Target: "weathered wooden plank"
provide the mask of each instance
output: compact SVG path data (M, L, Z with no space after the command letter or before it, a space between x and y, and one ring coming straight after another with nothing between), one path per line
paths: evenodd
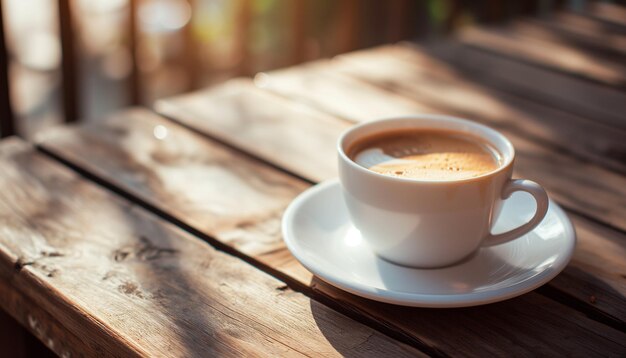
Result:
M582 15L570 12L558 12L551 17L550 22L556 26L578 34L604 41L609 40L615 35L620 36L626 35L626 28L621 26L605 22Z
M626 137L626 123L622 114L626 111L626 93L608 87L597 85L533 66L506 59L450 41L434 43L426 47L417 47L409 44L399 47L383 47L391 57L409 60L415 66L421 66L426 81L435 81L430 76L439 75L448 82L460 82L460 89L467 88L466 83L483 84L514 95L526 98L576 114L576 118L567 122L581 133L590 128L602 136L613 131L606 126L617 127ZM365 119L401 115L423 111L423 107L400 96L388 95L385 101L370 102L377 90L371 90L371 85L340 76L331 68L321 71L326 67L332 67L333 61L317 61L301 66L263 74L260 86L297 101L313 105L338 117ZM570 118L561 116L553 120L548 119L546 125L556 127ZM446 95L434 87L429 91ZM437 62L438 67L433 69L429 62ZM482 92L495 96L499 92ZM346 59L351 59L356 55L347 55ZM423 78L415 86L424 84ZM531 118L541 122L546 120ZM579 122L580 129L574 126ZM364 117L365 112L369 113L368 117ZM371 55L370 60L375 61ZM623 141L615 139L618 143Z
M99 188L32 150L26 143L12 140L3 142L0 148L0 192L0 277L9 281L74 335L86 343L85 355L120 356L202 356L241 355L284 356L397 355L412 356L420 353L291 290L281 282L238 259L215 249L182 230ZM262 178L244 176L253 186ZM177 143L175 150L184 150L184 143Z
M95 171L110 182L121 181L129 186L130 191L156 206L166 203L176 209L175 215L194 228L220 236L224 242L251 255L273 251L284 246L279 234L282 213L293 198L308 186L304 183L285 175L277 175L276 171L252 159L248 159L214 142L199 139L200 137L171 122L144 109L131 109L109 117L105 128L97 124L86 124L78 129L55 128L42 132L38 139L43 147L82 167ZM255 240L241 239L242 234L251 235ZM82 152L85 147L90 147L88 157ZM94 162L83 164L86 158L92 158Z
M603 352L620 352L626 349L620 342L623 334L587 318L582 314L535 293L531 293L507 303L461 310L444 310L412 309L380 304L358 298L322 284L296 262L283 246L264 252L255 249L254 242L267 240L265 236L258 236L251 227L263 228L279 240L280 234L278 224L271 219L264 225L265 216L259 215L240 227L238 233L220 232L219 226L202 230L207 235L228 244L285 274L301 285L307 286L326 297L332 297L345 309L374 320L394 331L426 347L429 352L478 355L489 353L507 353L531 354L538 351L554 354L581 350L581 354ZM139 199L166 212L184 223L196 219L188 218L185 209L171 203L168 198L181 186L187 190L198 185L192 182L178 182L162 172L162 164L154 163L149 166L156 179L144 183L134 174L136 165L128 165L150 156L156 145L148 142L160 143L153 136L151 129L164 123L160 118L132 111L102 123L50 132L39 143L45 149L123 190L130 192ZM201 150L207 146L204 139L170 123L167 146L158 144L163 156L175 158L184 165L177 166L178 175L185 178L216 170L209 159L214 150ZM221 203L241 200L240 192L262 191L267 189L262 185L252 187L243 180L231 180L243 173L255 173L257 165L231 151L227 167L220 163L221 171L234 173L223 177L230 178L225 189L217 191L210 197L197 196L196 202L204 205L205 213L197 212L198 217L213 217L212 209ZM269 182L281 182L280 186L290 186L295 191L301 190L303 183L277 171ZM285 197L259 194L268 199L267 207L285 205ZM281 111L290 118L283 123L292 127L305 122L302 118L290 117L288 108ZM220 219L228 223L242 221L241 215L234 211ZM256 146L260 147L278 139L267 132L267 139L258 141ZM465 327L489 325L486 336L482 330L469 330ZM291 133L300 137L318 134L309 130ZM499 316L499 322L489 323L484 314ZM591 337L585 342L567 339L572 336ZM536 305L541 306L540 313L533 313ZM185 151L177 149L183 144L190 149ZM269 100L264 106L277 105ZM518 307L512 311L509 305ZM130 143L144 143L136 146ZM459 319L465 325L458 325ZM125 154L112 154L121 151Z
M293 106L287 101L254 88L250 81L245 79L237 79L216 87L191 95L182 95L174 101L160 101L155 105L164 114L176 114L171 117L191 126L196 129L244 150L255 154L267 161L305 177L320 180L334 176L335 164L327 159L335 156L335 142L338 135L348 124L339 122L329 116L312 110L306 106ZM316 136L301 136L301 130L313 132ZM317 148L318 152L312 156L308 148ZM294 119L298 121L298 127L289 124ZM277 102L284 105L270 105Z
M511 300L478 308L448 309L443 310L415 309L404 307L392 307L387 304L373 302L350 295L342 291L334 289L315 277L312 282L319 291L333 294L332 298L339 302L350 301L351 308L359 310L368 309L378 318L392 321L400 328L407 331L427 331L424 340L438 350L454 356L464 355L477 356L588 356L624 355L625 348L619 347L612 353L612 348L596 346L591 342L583 343L579 350L573 346L572 341L594 340L599 336L612 340L622 339L621 334L611 337L602 331L604 326L596 322L583 322L585 315L575 311L570 312L574 316L565 318L566 322L554 322L550 316L558 307L554 302L542 296L533 296L530 302L528 294ZM592 331L581 335L571 330L570 325L583 325ZM532 334L537 328L536 324L541 325L542 334ZM456 327L466 327L460 331Z
M389 93L385 93L384 100L377 100L381 90L373 85L345 76L336 74L328 68L329 60L320 60L291 68L273 71L257 75L254 82L258 88L268 90L290 100L291 103L302 103L337 117L352 121L357 121L396 116L400 116L426 112L432 110L402 96ZM160 108L170 101L159 102L157 109Z
M469 77L464 73L440 60L426 48L414 46L387 46L368 51L362 51L342 56L333 66L333 70L349 75L412 98L420 102L444 108L484 122L499 128L510 128L534 140L558 146L560 151L572 153L620 172L626 173L626 144L624 131L599 123L595 123L586 118L531 101L490 87L477 81L475 77Z
M398 64L382 59L383 68L375 72L374 65L366 67L351 62L347 64L323 61L295 69L277 71L266 74L264 80L264 88L301 103L306 103L320 110L354 121L362 121L372 118L372 112L381 117L414 112L444 113L468 117L492 125L504 133L513 143L517 150L517 175L540 181L559 202L571 209L626 230L626 224L623 219L626 214L626 179L620 175L542 146L517 134L518 125L509 120L541 121L542 118L518 115L516 111L496 102L486 94L463 92L458 101L442 102L449 98L451 90L442 90L443 84L422 77L412 78L408 69L400 75L390 68L406 69L403 63ZM355 76L399 92L414 100L410 101L399 99L397 95L362 82L348 79L337 73L336 69ZM440 87L431 91L425 90L431 83ZM185 112L171 115L185 120ZM435 95L443 101L428 100ZM493 115L495 111L495 115L486 119L482 114ZM495 103L498 107L485 105ZM360 100L364 105L356 105ZM370 64L377 62L373 58ZM459 103L464 106L452 106Z
M601 311L606 313L613 317L619 318L622 322L626 321L626 282L624 272L626 272L626 263L623 258L626 254L626 249L624 245L626 234L599 225L575 214L570 213L570 217L575 225L578 239L576 251L571 265L551 282L553 287L557 287L562 292L576 298L579 302L587 303Z
M534 66L479 50L470 46L465 46L454 41L434 43L424 48L424 52L459 72L460 77L485 85L510 94L535 101L549 107L554 107L573 114L581 119L572 123L573 129L584 132L586 128L597 128L598 135L602 135L602 131L620 130L622 135L626 138L626 121L624 115L626 111L626 93L617 89L582 80L557 72ZM578 121L580 128L575 128ZM413 56L407 56L408 60Z
M551 43L526 37L521 37L503 29L490 28L488 29L473 27L459 33L458 40L466 44L519 61L527 62L531 64L583 78L594 82L626 89L626 65L619 61L611 61L605 58L601 58L571 45Z
M578 25L573 25L565 21L555 21L552 19L530 18L519 19L511 22L509 26L511 30L524 36L535 37L547 41L554 41L559 43L566 42L570 42L576 46L593 51L600 55L606 56L618 60L622 56L626 55L626 36L623 34L604 31L598 28L599 26L590 19L583 17L581 21L574 17L574 21L582 23L582 26ZM590 30L589 27L595 27Z
M617 25L621 26L626 29L626 9L622 6L616 4L612 4L596 2L591 2L588 6L583 13L589 13L593 17L606 22Z

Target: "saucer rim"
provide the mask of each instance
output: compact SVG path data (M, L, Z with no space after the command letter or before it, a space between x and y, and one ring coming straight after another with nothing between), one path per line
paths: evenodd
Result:
M304 191L290 203L284 213L281 225L283 240L291 253L304 267L316 276L331 285L356 295L377 301L399 305L416 307L445 308L477 306L501 301L516 297L531 291L545 284L558 275L571 261L577 240L575 230L568 216L560 206L550 199L549 210L554 211L563 224L565 237L569 239L564 245L562 252L554 263L538 274L515 283L509 286L478 292L454 294L428 294L404 292L378 288L365 284L341 278L320 265L309 262L305 255L301 255L292 223L295 215L307 201L319 193L340 185L338 178L333 178L313 186ZM391 263L392 265L402 268L402 266ZM426 269L433 272L439 269ZM414 268L404 268L408 270Z

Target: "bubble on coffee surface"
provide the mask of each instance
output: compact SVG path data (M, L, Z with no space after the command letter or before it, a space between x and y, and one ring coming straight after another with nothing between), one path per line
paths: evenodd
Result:
M416 130L401 132L397 134L381 135L363 142L353 159L356 163L375 172L389 176L429 180L453 180L475 177L497 169L499 160L495 151L477 139L475 140L462 135L454 135L447 131L435 131Z

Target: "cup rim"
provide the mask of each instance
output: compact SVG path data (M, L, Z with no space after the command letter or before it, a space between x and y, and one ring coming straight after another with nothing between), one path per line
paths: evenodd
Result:
M438 114L416 114L401 116L389 117L371 120L354 125L343 132L340 136L337 142L337 150L341 159L353 168L360 172L384 179L394 181L406 183L427 184L445 184L470 182L483 179L494 176L508 169L511 165L515 157L515 150L511 142L500 132L486 125L462 118L453 116ZM431 180L410 178L396 177L386 175L372 171L354 162L344 151L344 143L347 137L356 131L366 127L376 125L380 123L398 121L410 120L429 119L440 120L470 127L480 131L499 138L507 149L508 153L502 153L499 147L494 144L493 141L486 140L499 151L503 158L503 162L494 170L475 177L447 180Z

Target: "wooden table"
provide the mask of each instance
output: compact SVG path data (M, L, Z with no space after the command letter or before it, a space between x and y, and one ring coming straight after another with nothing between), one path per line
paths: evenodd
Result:
M55 352L67 358L82 355L215 356L219 355L316 356L537 356L626 356L626 61L626 22L623 17L584 16L564 13L549 21L533 19L518 20L505 27L472 29L446 41L385 46L228 82L212 88L161 101L152 110L137 108L122 111L105 120L45 131L33 145L13 137L0 143L0 306ZM316 182L336 176L334 145L339 133L357 121L418 112L444 113L470 118L497 128L514 143L518 156L515 175L542 183L575 223L579 242L572 261L562 274L540 289L504 302L466 309L423 309L394 306L360 298L327 285L304 269L286 250L280 234L281 214L293 198Z

